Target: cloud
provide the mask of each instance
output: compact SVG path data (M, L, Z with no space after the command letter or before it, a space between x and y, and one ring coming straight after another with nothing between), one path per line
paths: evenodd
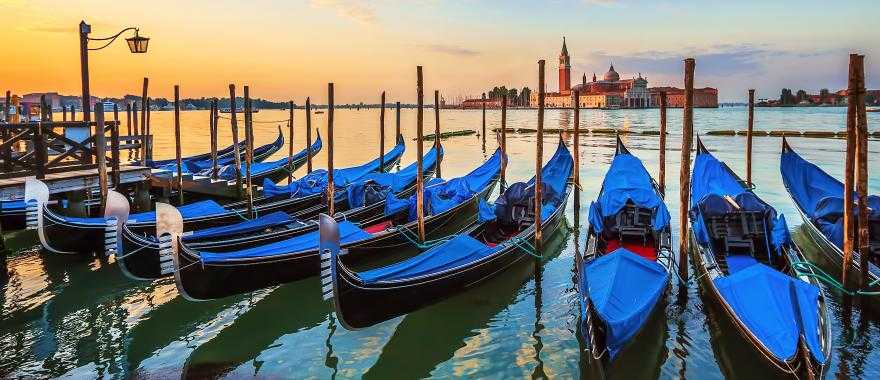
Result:
M376 23L377 19L375 10L365 1L353 0L349 1L341 0L310 0L311 6L318 8L327 8L335 10L339 16L349 19L364 25L372 25Z
M33 25L26 28L30 31L45 33L61 33L63 34L72 33L70 34L77 33L79 27L75 26L63 26L41 25Z
M479 51L460 46L456 46L443 44L426 44L420 46L424 49L432 52L449 55L461 57L469 57L476 56L482 54Z
M614 6L620 4L619 0L581 0L587 5L606 6Z

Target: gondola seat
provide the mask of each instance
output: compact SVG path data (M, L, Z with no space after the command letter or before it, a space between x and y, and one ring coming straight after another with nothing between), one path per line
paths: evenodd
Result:
M621 245L621 241L616 239L606 241L605 253L611 253L617 250L621 247L646 259L653 261L657 261L657 252L653 240L649 240L644 244L624 241Z

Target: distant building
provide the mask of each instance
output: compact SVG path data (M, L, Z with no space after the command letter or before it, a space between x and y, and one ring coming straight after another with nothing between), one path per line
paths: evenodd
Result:
M501 99L485 99L485 101L481 99L467 99L461 102L460 108L467 109L481 109L483 106L484 101L486 108L501 108ZM508 101L508 105L510 104Z
M684 107L684 89L672 87L654 87L649 89L651 99L651 103L655 106L659 106L660 102L660 92L666 92L667 96L667 106L671 108L680 108ZM696 108L718 108L718 90L710 87L704 88L695 88L694 93L693 106Z

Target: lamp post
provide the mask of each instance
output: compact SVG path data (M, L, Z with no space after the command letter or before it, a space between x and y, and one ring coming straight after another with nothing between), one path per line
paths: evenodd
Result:
M91 26L83 21L79 25L81 65L83 120L87 122L91 121L90 110L90 96L89 81L88 58L88 51L104 49L114 42L120 35L128 31L134 31L134 36L126 39L129 48L132 53L146 53L148 46L149 38L139 36L138 29L133 27L126 28L114 35L106 38L90 38L88 36L91 31ZM88 48L88 41L107 41L104 45L94 48Z

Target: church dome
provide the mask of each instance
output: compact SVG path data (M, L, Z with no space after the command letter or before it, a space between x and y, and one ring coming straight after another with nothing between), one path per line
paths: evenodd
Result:
M614 70L613 64L609 67L609 71L604 74L604 78L602 78L606 81L618 81L620 78L619 74Z

